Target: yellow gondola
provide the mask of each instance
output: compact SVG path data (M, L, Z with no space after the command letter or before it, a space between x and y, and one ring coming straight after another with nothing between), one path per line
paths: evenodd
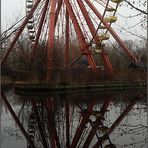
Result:
M105 26L99 26L99 29L107 29L107 27Z
M117 17L115 16L108 16L110 17L106 17L105 20L106 21L112 23L116 22L117 21Z
M103 51L100 49L95 49L92 51L96 54L99 54Z
M29 28L27 29L31 29L35 28L31 25L26 26Z
M111 11L116 11L116 9L111 7L112 8L107 7L109 8L106 8L106 11L113 12Z
M110 34L103 34L98 36L99 40L108 40L110 36L108 35Z
M32 35L28 37L32 40L36 38L34 37L36 36Z
M33 5L31 4L26 6L28 8L32 8Z
M115 3L119 3L123 1L121 0L110 0Z
M110 132L109 131L110 129L108 127L104 126L103 127L99 127L98 130L99 131L103 132L104 133Z
M97 118L102 116L102 113L99 111L93 111L92 114L94 116Z

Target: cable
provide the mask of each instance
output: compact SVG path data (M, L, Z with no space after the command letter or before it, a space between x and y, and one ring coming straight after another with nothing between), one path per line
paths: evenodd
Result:
M81 58L83 54L80 54L76 59L69 64L64 67L67 68L72 65Z

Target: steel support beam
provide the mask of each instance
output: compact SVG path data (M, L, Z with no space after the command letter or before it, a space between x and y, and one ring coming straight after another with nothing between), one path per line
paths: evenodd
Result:
M20 35L24 29L28 22L28 21L33 14L33 13L37 7L41 0L36 0L36 1L33 6L31 10L26 17L22 24L18 29L18 30L15 35L15 36L12 41L8 48L7 49L6 53L2 59L1 62L1 64L2 66L9 55L11 51L18 39Z
M93 37L95 35L96 31L96 30L92 22L87 10L86 9L82 1L83 0L77 0L79 6L84 17L89 28L92 35ZM97 43L99 41L97 36L94 37L94 38Z
M49 135L50 133L49 137L50 136L49 138L51 146L51 148L56 148L55 132L55 128L54 125L55 127L54 123L55 125L54 121L53 106L53 102L52 98L49 98L47 101L47 106L48 120L48 121Z
M63 1L64 0L59 0L58 3L57 10L56 10L55 23L55 27L58 19L59 13L60 12Z
M16 115L14 111L8 101L4 93L2 92L1 91L1 95L4 102L7 107L7 108L9 111L11 115L15 121L17 125L20 129L20 130L23 134L26 139L31 146L32 148L36 148L33 141L29 138L29 136L26 131L22 124Z
M99 127L97 126L93 127L92 126L90 133L89 131L89 135L88 135L86 140L83 146L83 148L88 148L91 142L92 141L94 136L95 136L97 128ZM102 114L102 118L104 116L105 112L107 109L109 105L110 101L111 100L107 98L104 103L100 111ZM101 118L97 118L95 122L101 124Z
M66 38L65 43L65 66L68 65L69 61L69 15L67 9L66 10L66 17L65 15L66 19L66 29L65 40Z
M122 48L128 56L130 59L131 60L135 62L135 63L139 63L139 61L136 57L131 51L131 50L128 49L125 44L120 38L115 31L111 28L109 24L105 21L100 13L92 3L90 0L85 0L85 1L92 10L101 21L102 19L102 22L107 28L114 38Z
M38 47L38 43L41 33L43 25L45 18L45 14L46 16L47 9L49 2L49 0L46 0L44 5L43 10L39 24L39 25L36 35L35 42L32 47L33 47L33 50L31 54L31 61L33 62L35 58L37 55L36 56L36 51L37 49L36 48Z
M48 38L47 47L47 81L50 81L51 76L52 60L52 52L54 40L55 23L56 5L56 1L55 0L51 0L50 3L50 8L51 6L50 10L49 19L50 17L49 28Z
M117 119L110 128L108 133L106 134L110 134L121 122L124 118L131 110L135 104L135 101L133 101L130 103L129 104L123 112Z
M76 17L73 11L71 4L70 5L69 0L64 0L64 2L66 6L66 8L68 12L74 26L77 36L79 43L80 49L85 56L87 57L88 61L89 64L91 68L95 70L96 66L95 62L89 50L88 51L88 46L86 42L80 27Z
M88 123L90 115L93 110L93 107L96 101L93 100L92 102L88 104L87 111L86 115L85 113L84 116L82 118L81 122L79 126L76 130L74 137L72 141L72 143L70 147L71 148L76 148L81 136L83 131L85 128L85 124Z
M48 118L48 122L50 122L48 124L50 140L51 148L57 148L55 147L60 148L61 148L58 135L57 134L56 125L54 117L54 109L52 97L51 99L50 97L48 101L47 99L47 110L48 116L47 114Z
M107 71L111 74L113 74L113 68L110 60L107 53L103 50L105 49L102 49L102 51L101 55L105 64L107 68Z
M92 22L87 10L86 9L82 1L81 0L77 0L79 6L85 19L88 26L92 35L93 37L94 35L94 39L97 44L99 41L99 39L96 33L96 30ZM101 55L105 64L107 68L108 72L112 74L113 70L112 69L112 65L107 54L105 53L103 49L102 48L102 52Z
M130 103L129 104L126 108L122 113L116 120L109 129L109 131L105 134L110 135L113 131L121 122L124 118L131 110L135 104L135 101L133 101ZM94 148L98 148L99 144L100 145L98 141L94 146Z

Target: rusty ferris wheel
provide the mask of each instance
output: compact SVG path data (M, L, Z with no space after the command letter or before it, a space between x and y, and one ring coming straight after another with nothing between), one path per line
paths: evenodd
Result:
M118 7L123 0L55 0L57 1L51 0L26 0L26 16L24 20L18 29L15 36L12 40L9 47L7 49L5 54L2 59L2 65L9 55L11 51L25 27L27 27L29 36L32 46L32 53L34 57L35 55L36 49L41 42L45 41L46 45L47 57L47 78L49 81L52 67L52 51L53 45L56 39L57 38L61 38L64 45L65 52L64 57L65 64L68 64L70 51L71 41L72 43L74 38L79 44L80 57L85 56L87 60L90 67L95 70L97 66L93 56L94 54L98 54L103 61L106 69L109 73L112 73L112 64L109 58L107 53L104 49L105 46L104 41L109 39L111 35L118 43L122 48L131 61L135 63L139 62L136 56L126 47L124 43L117 34L111 26L115 22L117 21L116 13Z
M109 73L112 73L112 65L108 56L104 48L104 41L109 39L111 34L114 38L123 49L127 55L133 62L137 63L139 62L136 56L128 49L120 38L111 26L117 19L116 14L118 7L123 0L26 0L26 16L24 20L18 29L14 37L6 51L5 55L3 56L2 63L3 64L9 55L18 39L21 34L26 27L28 29L29 39L31 43L32 47L32 52L35 56L36 48L43 42L47 43L47 79L50 80L50 75L52 67L52 51L55 38L61 39L64 44L65 54L65 64L68 64L71 42L73 42L73 39L77 39L79 46L81 56L85 56L91 68L95 70L97 66L93 56L94 54L98 54L103 60L105 66ZM119 124L124 117L130 110L133 106L135 102L131 102L126 108L116 121L110 128L106 128L102 123L103 117L106 112L110 102L107 98L99 111L94 111L93 108L95 102L88 104L87 109L83 110L82 108L79 108L80 112L84 115L80 118L82 119L77 129L73 139L69 139L70 115L69 108L69 104L66 104L65 110L66 114L66 129L66 142L64 143L64 147L69 147L73 148L77 147L78 143L83 132L85 128L85 124L89 123L92 128L87 138L85 136L85 141L83 145L84 148L89 147L95 136L97 137L96 145L95 143L94 147L101 146L101 142L105 140L109 141L109 146L115 147L110 140L109 135L116 126L118 124ZM33 103L31 113L29 117L28 130L29 140L40 145L40 147L61 147L61 145L58 141L58 135L56 135L56 128L54 125L53 100L49 99L47 104L37 103L38 104ZM102 130L107 131L108 134L104 134L101 138L96 136L96 132L98 127ZM40 134L41 142L38 142L35 136L36 134ZM95 122L91 123L93 122L89 119L90 114L95 117ZM49 127L47 127L47 121L53 124ZM33 147L30 141L27 148ZM47 113L51 118L47 119ZM39 128L36 130L37 126ZM49 131L46 130L49 128ZM48 134L52 134L49 136Z

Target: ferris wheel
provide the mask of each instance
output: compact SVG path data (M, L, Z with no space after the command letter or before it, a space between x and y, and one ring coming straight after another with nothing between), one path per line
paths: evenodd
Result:
M17 41L24 28L27 27L28 31L29 39L31 43L33 57L35 58L36 54L37 47L41 44L45 44L45 48L47 55L47 78L49 81L52 67L52 56L53 48L54 44L58 44L63 47L64 51L64 57L65 65L69 65L70 61L69 62L69 58L72 48L72 44L78 44L79 58L74 59L73 63L83 56L85 56L90 67L95 70L97 66L94 56L97 54L102 60L106 69L109 73L112 73L112 65L106 50L104 49L107 40L109 40L110 36L114 36L113 37L123 49L129 58L135 63L139 62L136 56L128 49L120 38L115 31L111 27L112 24L118 20L116 14L118 7L123 0L55 0L26 0L26 17L23 22L20 26L15 36L7 50L7 51L2 60L2 64L9 55L13 47Z

